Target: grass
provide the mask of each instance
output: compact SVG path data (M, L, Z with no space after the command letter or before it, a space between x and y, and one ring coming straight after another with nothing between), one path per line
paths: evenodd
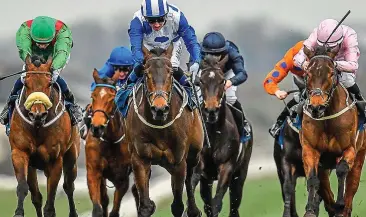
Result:
M9 217L13 216L17 205L16 189L12 190L0 191L0 216L5 217ZM68 202L67 198L65 194L60 194L60 196L56 197L55 206L56 212L58 217L69 217L69 209ZM88 195L82 195L76 194L74 198L75 198L75 202L77 210L79 214L86 211L91 210L92 206ZM24 202L25 216L28 217L37 217L36 214L35 209L31 201L30 193L29 192ZM43 207L46 200L46 189L42 187L41 191L43 198Z
M279 182L277 177L258 180L248 180L245 185L242 203L239 213L243 216L258 217L275 217L282 216L283 209L283 205ZM364 195L366 195L366 172L364 172L359 188L354 199L352 217L356 217L365 216L366 210L366 201L363 201ZM299 216L303 216L306 204L307 198L305 182L304 178L298 180L298 182L296 191L297 209ZM170 205L173 199L170 199L158 204L157 210L153 216L156 217L164 217L171 216ZM229 194L225 194L223 209L219 216L229 216ZM203 203L199 194L199 188L196 191L196 201L199 208L203 211ZM336 189L337 183L335 175L332 175L332 189L336 196ZM320 217L329 217L325 211L322 202L321 207L321 212ZM186 197L184 199L186 202Z
M260 217L273 217L282 216L283 206L279 183L276 177L269 178L254 180L248 180L245 185L244 190L244 194L240 211L241 216ZM5 216L9 217L14 215L17 202L16 194L15 190L0 190L0 217ZM362 175L360 186L354 200L353 217L365 216L366 210L366 202L362 200L365 194L366 196L366 172ZM303 216L307 198L305 188L305 180L299 178L297 188L297 208L299 216ZM80 214L86 211L91 211L92 206L88 195L75 194L75 201L78 212ZM171 199L160 201L155 201L157 204L157 209L153 217L167 217L171 216L170 205L173 199ZM66 195L62 194L57 197L55 204L58 217L67 217L69 210ZM30 194L28 194L24 204L26 217L36 217L36 214L32 202L31 204ZM228 193L225 197L223 209L220 216L228 216L229 210ZM199 194L199 188L196 191L196 200L200 209L203 210L203 203ZM332 182L333 192L335 192L336 183L336 179L335 175L332 175ZM321 206L321 213L320 217L326 217L328 216L324 210L322 203ZM43 187L41 190L43 197L43 204L45 203L46 193L45 189Z

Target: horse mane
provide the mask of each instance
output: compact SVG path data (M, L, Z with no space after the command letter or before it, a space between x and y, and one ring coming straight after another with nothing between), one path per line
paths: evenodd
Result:
M203 64L207 67L216 68L221 58L221 56L216 56L211 54L207 54L204 58L204 61L202 61L206 64Z
M43 64L46 64L47 60L45 59L43 58L45 57L35 54L34 54L30 57L31 59L32 65L33 63L36 67L40 67L42 63Z
M329 47L325 46L317 46L315 50L314 56L323 55L327 55L327 51L328 52L330 51Z

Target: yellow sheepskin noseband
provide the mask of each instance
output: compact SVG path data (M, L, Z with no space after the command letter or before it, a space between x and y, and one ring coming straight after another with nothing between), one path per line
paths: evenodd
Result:
M52 103L49 98L45 93L41 92L33 92L35 93L31 93L26 100L26 101L24 104L25 108L28 110L30 110L33 105L36 104L44 104L47 110L52 107L53 104Z

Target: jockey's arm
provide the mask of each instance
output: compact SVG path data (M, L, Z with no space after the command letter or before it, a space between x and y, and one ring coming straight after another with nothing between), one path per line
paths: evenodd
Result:
M27 55L32 55L31 46L32 46L32 42L30 34L30 29L27 25L25 21L20 27L17 32L16 35L16 44L18 49L19 55L20 58L25 62Z
M315 47L317 44L317 28L315 28L308 38L308 39L305 40L303 44L305 46L312 51L314 51ZM303 63L308 59L307 55L304 52L303 48L294 56L293 61L295 66L298 67L302 68Z
M56 36L56 41L54 47L53 58L52 67L54 70L58 70L63 68L67 63L71 50L73 41L72 38L72 34L70 29L65 25L63 25L63 26L60 30Z
M130 26L128 33L130 38L131 50L134 57L135 63L135 65L142 64L144 59L144 56L142 51L143 41L143 27L141 21L137 18L139 17L136 17L131 21Z
M287 76L289 71L294 67L293 56L297 53L296 51L296 47L300 45L301 41L295 45L295 47L289 49L286 53L284 57L278 62L276 64L274 68L266 77L264 80L263 85L266 92L271 95L274 95L276 91L280 90L278 86L279 83Z
M357 70L359 66L358 64L358 60L360 55L360 51L358 47L358 44L357 35L354 31L353 33L346 38L345 38L343 42L344 44L343 46L347 48L344 52L344 60L342 61L336 61L336 66L338 70L342 72L355 73Z
M180 12L180 18L179 22L178 35L182 37L188 51L192 58L193 62L200 63L201 59L200 48L195 32L194 28L188 24L188 22L186 18L182 12Z
M244 58L236 50L230 47L228 52L229 56L229 57L233 62L232 69L235 75L235 76L230 79L230 80L232 83L232 85L237 86L243 83L247 80L248 76L246 70L245 71Z

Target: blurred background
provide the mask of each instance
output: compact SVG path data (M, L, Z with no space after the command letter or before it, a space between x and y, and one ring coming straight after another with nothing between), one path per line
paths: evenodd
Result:
M238 0L215 1L209 0L170 0L169 2L179 7L195 30L200 43L205 34L210 31L219 31L228 39L237 44L244 58L248 76L247 82L239 87L237 95L243 106L247 116L253 124L255 141L248 179L257 179L268 182L256 186L262 192L273 192L275 203L273 210L247 211L253 216L279 216L273 213L282 209L279 185L275 177L275 167L272 159L273 139L268 133L268 129L274 122L284 105L277 99L265 93L262 84L264 78L278 60L280 60L287 50L300 40L307 38L310 33L323 19L330 18L340 20L348 9L352 12L343 24L353 27L358 34L361 56L359 61L358 82L362 91L366 94L364 70L366 39L366 13L364 13L365 2L361 0L344 1L336 0L311 0L303 1L281 0L260 0L256 1ZM34 0L30 1L22 0L15 1L1 0L0 13L0 76L20 71L23 64L18 55L15 43L15 34L21 23L40 15L47 15L63 21L72 29L74 43L69 64L62 74L75 95L80 105L84 107L89 102L93 68L100 68L108 58L111 50L117 46L130 46L127 31L134 12L140 9L141 0L107 0L103 1L89 0L68 0L58 1ZM10 156L10 147L2 125L0 131L0 210L6 207L9 214L0 216L9 216L14 213L16 202L15 191L16 183ZM158 210L169 210L171 193L169 176L161 169L154 167L152 183L151 196L154 200L162 201ZM91 206L87 193L85 173L85 157L82 145L82 152L79 159L79 172L76 188L79 213L88 217ZM17 76L0 81L0 104L2 109ZM133 205L128 195L122 202L121 215L128 216L135 216ZM291 75L280 86L285 89L291 89ZM60 207L66 206L66 201L62 191L57 195L60 200ZM29 212L28 216L33 216L34 212L28 195L27 204ZM253 207L253 203L249 199L243 201L243 213L246 207ZM184 69L188 56L186 51L181 63ZM244 196L256 191L254 185ZM44 174L40 173L40 184L44 183ZM158 214L154 216L170 216L169 212ZM305 206L300 206L299 210L303 211ZM365 189L361 182L360 189ZM264 177L274 177L271 179L264 179ZM300 187L304 190L304 182ZM250 186L250 180L246 186ZM261 188L267 186L266 190Z

